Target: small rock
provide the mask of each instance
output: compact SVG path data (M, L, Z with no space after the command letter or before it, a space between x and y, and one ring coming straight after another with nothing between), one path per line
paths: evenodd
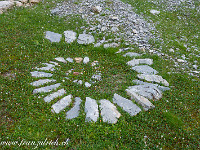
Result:
M95 42L95 40L93 36L88 34L80 34L77 40L78 43L81 44L90 44Z
M100 13L102 11L102 7L98 6L94 6L91 8L92 12L96 13Z
M62 35L60 34L49 31L46 31L46 36L44 37L52 42L60 42L60 41L62 37Z
M86 64L89 62L89 57L85 57L83 60L83 63Z
M95 79L97 80L100 81L103 80L101 78L101 74L97 74L96 76L96 74L94 75L90 78Z
M73 75L79 75L79 72L73 72Z
M58 61L60 62L67 63L67 61L62 57L58 57L54 59Z
M170 52L174 52L174 49L170 48L169 51Z
M80 62L84 59L80 57L76 57L75 60L77 63L82 63Z
M91 63L91 66L94 66L99 65L98 61L95 61Z
M176 60L180 63L182 63L186 62L186 61L182 59L178 59Z
M160 11L154 10L150 10L150 14L151 13L154 15L156 15L160 13Z
M131 52L129 52L123 55L125 58L126 56L133 57L141 56L142 55L137 53Z
M87 82L85 82L85 87L88 87L86 88L91 87L91 84Z
M71 31L64 31L65 39L65 40L67 43L71 43L76 40L76 36L77 34L75 32Z
M73 63L73 59L69 57L66 59L66 60L71 63Z
M79 80L77 83L81 85L82 85L83 81L82 83L82 80Z
M112 16L111 15L110 20L115 21L120 19L116 16Z
M107 43L109 44L104 44L104 48L112 48L119 47L119 44L115 43Z

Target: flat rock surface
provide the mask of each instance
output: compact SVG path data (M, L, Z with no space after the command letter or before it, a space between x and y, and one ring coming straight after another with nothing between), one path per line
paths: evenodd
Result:
M35 72L30 72L33 77L49 77L53 76L53 74L44 72L33 71Z
M67 43L71 43L76 40L77 36L76 38L77 34L77 33L73 31L64 31L65 40Z
M100 100L100 105L101 115L103 119L103 123L104 122L115 124L116 123L118 119L121 115L117 110L116 106L111 103L110 101L106 100Z
M92 121L96 122L99 116L98 106L96 100L89 98L91 97L86 97L85 108L86 118L86 122L90 122Z
M62 84L58 83L53 85L43 87L36 89L33 90L33 94L45 92L43 93L46 93L58 88L58 87Z
M58 91L51 94L45 97L44 100L45 102L49 102L56 98L65 94L67 92L63 89L62 89L58 90Z
M80 105L82 101L79 97L76 97L75 100L74 107L69 110L66 114L66 119L72 119L78 117L80 109Z
M132 52L128 52L122 56L126 57L129 56L130 57L134 57L141 56L141 54L136 53Z
M130 100L127 99L115 93L113 99L113 103L115 103L119 106L125 111L131 115L132 116L134 116L138 114L141 110L139 107Z
M44 37L52 42L60 42L60 41L62 37L62 35L60 34L49 31L46 31L46 36Z
M164 79L160 76L158 75L149 75L143 74L139 74L136 76L140 79L145 79L143 80L154 82L161 83L166 86L169 86L169 83Z
M72 95L67 95L69 96L66 96L54 104L52 106L52 112L58 113L64 109L68 106L69 106L70 102L71 104L72 99Z
M52 79L40 79L40 80L32 82L33 83L29 83L33 86L37 86L35 87L43 85L47 83L54 82L56 82L56 80Z
M58 61L60 62L67 63L67 61L62 57L58 57L54 59Z
M139 66L135 66L130 69L134 70L139 73L146 74L156 74L159 72L157 71L151 67L147 65L141 65Z
M56 69L54 69L55 65L47 63L42 63L47 66L45 67L38 68L36 67L37 70L53 71Z
M93 36L88 34L79 34L79 36L77 40L78 43L81 44L86 44L84 45L90 44L95 42L95 40Z
M135 66L140 64L144 64L151 65L153 64L153 60L151 59L145 58L147 59L134 59L126 63L131 66Z

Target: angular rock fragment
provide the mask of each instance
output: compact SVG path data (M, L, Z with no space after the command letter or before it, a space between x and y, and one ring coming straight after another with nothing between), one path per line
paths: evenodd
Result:
M35 72L30 72L33 77L49 77L53 76L53 74L44 72L33 71Z
M80 57L76 57L75 60L77 63L82 63L80 62L84 59Z
M92 121L96 122L99 116L98 106L96 100L89 98L91 97L86 97L85 108L86 118L86 122L90 122Z
M158 75L150 75L142 74L138 74L137 76L139 79L143 79L147 81L155 82L164 84L165 86L169 86L169 83L164 79L160 76Z
M126 63L131 66L135 66L140 64L144 64L151 65L153 64L153 60L151 59L134 59L130 61Z
M69 96L66 96L54 104L52 106L52 112L58 113L64 109L68 106L69 106L72 100L72 95L67 95Z
M141 65L139 66L135 66L130 69L137 71L136 72L144 74L157 74L158 72L156 70L151 67L147 65Z
M115 43L107 43L109 44L104 44L104 48L112 48L119 47L119 44Z
M89 62L89 57L85 57L83 60L83 63L86 64Z
M100 100L100 105L101 115L103 119L103 123L104 122L115 124L116 123L118 119L121 115L117 110L116 106L111 103L110 101L106 100Z
M125 58L126 56L133 57L141 56L142 55L137 53L131 52L129 52L123 55Z
M80 34L77 40L78 43L81 44L86 44L84 45L90 44L95 42L95 40L93 36L88 34Z
M71 63L73 63L73 59L69 57L66 59L66 60Z
M91 84L87 82L85 82L85 87L91 87Z
M49 92L53 90L58 88L58 87L62 84L58 83L53 85L43 87L36 89L33 90L33 94L40 93L45 92L43 93Z
M136 93L128 89L126 91L129 96L131 96L131 99L134 99L137 103L141 105L146 112L148 110L154 108L156 107L146 98L142 96L140 96Z
M44 100L45 102L49 102L56 98L65 94L67 92L63 89L62 89L58 90L58 91L51 94L45 97Z
M113 103L115 103L119 106L125 111L131 115L132 116L134 116L138 114L141 110L139 107L130 100L127 99L115 93L113 99Z
M36 67L37 70L53 71L56 69L54 69L55 65L47 63L42 63L47 66L45 67L38 68Z
M58 61L60 62L67 63L67 61L62 57L58 57L54 59Z
M46 31L46 36L44 37L52 42L60 42L60 41L62 37L62 35L60 34L49 31Z
M47 83L54 82L56 82L56 80L52 79L40 79L40 80L32 82L33 83L29 83L33 86L37 86L35 87L43 85Z
M76 34L77 36L76 32L70 31L64 31L65 39L65 40L67 43L71 43L76 40Z
M74 107L69 110L66 114L66 119L72 119L78 117L80 109L80 105L82 101L79 97L76 97L75 100Z

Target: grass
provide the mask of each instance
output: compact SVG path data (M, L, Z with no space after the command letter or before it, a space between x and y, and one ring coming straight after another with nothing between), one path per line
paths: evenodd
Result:
M102 117L95 123L85 123L84 103L81 104L81 109L80 116L74 120L65 120L65 112L69 110L72 105L64 111L58 114L51 113L51 105L54 103L45 103L42 98L38 98L39 95L33 95L32 92L35 88L28 84L36 80L29 75L35 66L40 67L41 63L45 63L53 60L57 57L83 57L87 56L93 61L97 60L100 64L100 68L103 75L103 80L90 88L86 89L66 81L62 82L64 75L65 71L74 67L79 71L81 67L88 71L90 76L93 71L90 66L80 64L75 66L61 65L58 71L54 74L54 78L63 84L61 88L65 88L68 93L74 96L79 96L84 101L87 96L98 100L103 99L112 99L114 92L128 98L124 91L128 86L132 85L131 80L136 78L136 73L130 69L125 63L131 59L115 54L118 49L113 49L95 48L91 45L86 46L75 43L70 44L66 44L63 37L60 43L51 43L43 37L46 31L51 31L62 34L66 30L75 30L78 34L83 32L82 25L87 26L85 22L78 17L74 17L69 20L59 17L50 15L50 8L55 5L50 1L44 2L30 8L16 8L8 11L0 16L0 44L1 56L0 79L1 91L0 98L1 118L0 125L1 143L0 147L3 149L30 149L34 148L39 149L162 149L199 149L199 102L200 96L199 78L190 76L185 72L167 74L174 68L173 63L169 60L165 60L155 55L151 55L147 53L141 57L147 58L151 58L155 61L152 67L158 71L161 76L169 82L172 90L164 92L161 100L152 102L157 108L146 112L142 111L136 117L131 117L126 113L117 107L122 115L116 124L113 125L102 122ZM199 66L199 57L195 57L200 52L194 50L193 45L199 48L199 39L195 37L199 30L198 12L196 15L195 10L188 10L187 13L181 11L173 12L161 11L160 15L154 16L147 11L149 9L159 7L146 1L135 0L134 2L129 0L123 0L133 5L136 9L137 13L143 13L144 16L153 20L153 22L158 22L157 27L165 43L152 43L156 47L163 46L163 51L173 57L179 57L183 54L189 57L188 61L192 64L196 59ZM32 141L45 141L45 139L54 142L61 142L68 141L67 145L48 145L38 146L25 142ZM22 142L21 146L14 144L8 145L2 144L2 141L15 141ZM174 53L167 52L169 48L179 49ZM190 51L186 51L184 44L188 44L191 48ZM193 41L188 43L180 38L183 36L186 37L187 41ZM177 21L177 15L185 19ZM135 47L134 51L138 52L140 50ZM187 21L188 25L184 25Z

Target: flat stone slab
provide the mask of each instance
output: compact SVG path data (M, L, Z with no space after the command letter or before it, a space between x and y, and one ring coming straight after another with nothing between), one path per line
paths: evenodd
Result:
M67 63L67 61L62 57L58 57L54 59L58 61L60 62Z
M158 75L149 75L143 74L139 74L136 76L140 79L145 79L143 80L154 82L161 83L166 86L169 86L169 83L164 79L160 76Z
M163 92L167 90L170 90L170 88L168 87L161 86L157 84L149 83L138 80L133 80L132 82L136 84L149 86L150 87L154 87L152 88L157 87L160 91L164 91Z
M79 36L77 40L78 43L81 44L86 44L84 45L89 44L96 42L95 41L95 40L93 36L88 34L79 34Z
M49 31L46 31L46 36L44 37L52 42L60 42L60 41L62 37L62 35L60 34Z
M107 100L100 100L100 105L101 115L103 119L103 123L104 122L115 124L118 120L118 119L121 115L117 110L116 106L109 101Z
M58 113L64 109L68 106L69 106L72 100L72 95L67 95L69 96L66 96L54 104L52 106L52 112Z
M132 97L130 98L133 99L134 99L137 103L141 105L146 112L148 110L154 108L156 107L146 98L142 96L141 96L134 92L128 89L126 89L127 94Z
M5 10L10 8L14 6L16 4L14 2L8 1L0 1L0 10Z
M153 59L134 59L128 62L126 63L131 66L135 66L140 64L144 64L151 65L153 64Z
M92 121L96 122L99 116L98 106L96 100L89 98L91 97L86 97L85 108L86 118L86 122L90 122Z
M113 99L113 103L115 103L119 106L125 111L131 115L132 116L134 116L138 114L141 110L139 107L130 100L127 99L115 93Z
M158 99L162 98L162 93L156 86L140 85L135 85L137 86L132 86L128 87L129 90L138 94L149 99L153 99L160 100Z
M33 94L40 93L45 92L43 93L49 92L53 90L58 88L61 84L62 83L58 83L53 85L43 87L36 89L33 90Z
M157 71L151 67L147 65L141 65L139 66L135 66L130 69L134 70L139 73L146 74L156 74L159 72Z
M33 83L29 83L33 86L37 86L35 87L43 85L47 83L54 82L56 82L56 80L52 79L40 79L40 80L32 82Z
M47 63L41 63L47 66L45 67L37 68L36 66L37 71L38 70L50 71L54 71L55 69L54 70L55 65Z
M33 77L49 77L53 76L53 74L44 72L33 71L35 72L30 72Z
M62 89L58 90L58 91L51 94L45 97L44 100L46 102L50 102L54 99L65 94L67 92L63 89Z
M104 44L104 48L114 48L119 47L119 44L115 43L106 43L108 44Z
M80 105L82 101L79 97L76 97L75 100L74 107L69 110L66 114L66 119L72 119L78 117L80 109Z
M129 56L130 57L134 57L141 56L141 54L135 53L133 52L129 52L123 55L125 57Z
M71 31L64 31L65 40L67 43L71 43L75 41L77 37L76 38L77 34L78 33Z

